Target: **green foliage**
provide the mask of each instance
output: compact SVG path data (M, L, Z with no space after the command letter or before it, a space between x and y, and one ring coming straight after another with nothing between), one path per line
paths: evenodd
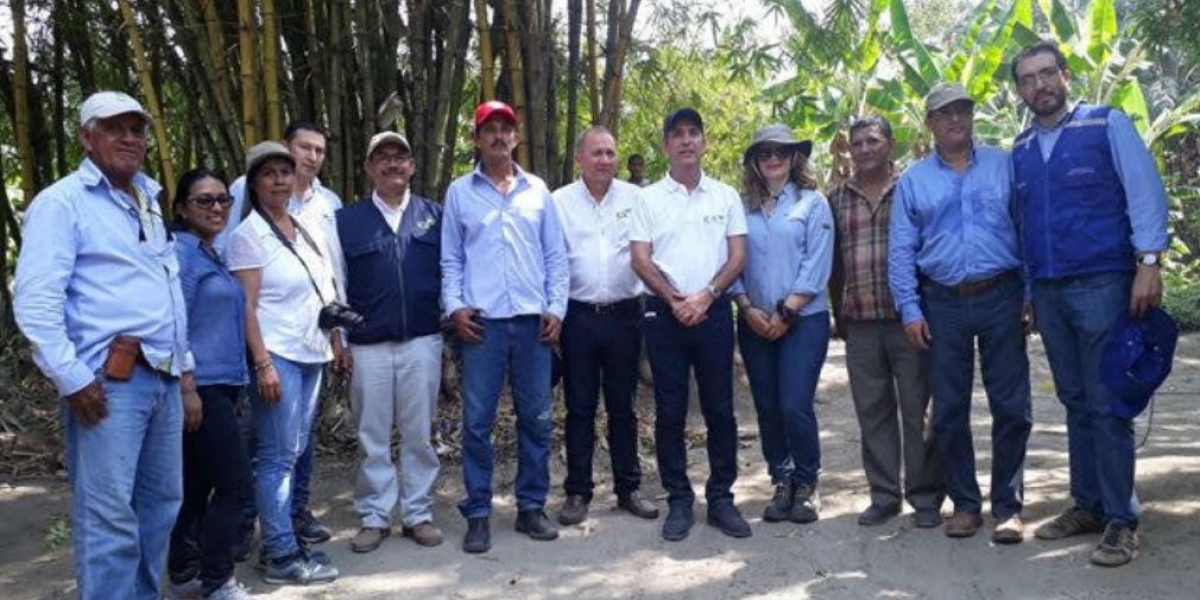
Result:
M52 518L51 522L46 531L44 538L44 542L47 549L53 551L61 547L65 544L70 541L72 533L71 521L65 514L55 514Z
M1200 331L1200 270L1194 265L1171 269L1164 272L1164 297L1163 306L1175 319L1183 332Z

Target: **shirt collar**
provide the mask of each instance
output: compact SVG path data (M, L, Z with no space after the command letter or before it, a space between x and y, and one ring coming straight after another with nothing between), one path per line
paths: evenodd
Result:
M1033 128L1039 133L1049 133L1060 129L1073 118L1078 104L1074 102L1069 102L1066 110L1061 118L1053 125L1049 127L1041 126L1035 119L1032 123Z
M373 190L371 198L374 204L383 214L402 215L409 203L411 196L411 189L407 189L400 204L397 208L393 208L384 201L378 194L378 192Z
M688 191L686 185L674 179L668 171L663 180L674 191L681 191L686 194ZM710 191L711 181L706 174L702 171L701 176L696 188L698 191L706 192Z
M82 181L86 187L92 188L103 184L111 190L117 191L91 159L85 156L78 171ZM132 183L143 191L149 199L155 199L163 187L140 171L134 177Z
M894 163L889 163L889 175L883 193L880 197L886 197L899 180L899 170L895 168ZM859 178L857 172L846 181L846 186L859 196L865 196L863 189L863 185Z
M473 176L478 180L485 182L490 185L494 185L492 181L482 170L482 161L477 161L473 171ZM516 161L513 161L514 183L513 190L518 186L516 184L526 179L526 173Z
M934 159L936 160L936 164L947 169L954 170L953 166L945 161L937 150L936 145L932 154ZM972 139L970 150L970 159L968 163L968 167L972 165L976 162L977 152L977 147Z

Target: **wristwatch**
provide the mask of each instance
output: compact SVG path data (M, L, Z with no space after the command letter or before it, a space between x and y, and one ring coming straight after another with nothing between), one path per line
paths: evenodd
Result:
M1158 253L1152 252L1147 252L1139 255L1138 260L1138 264L1146 266L1159 266L1159 257Z
M713 284L709 284L705 288L711 296L715 299L721 297L721 290Z
M790 326L794 325L798 318L798 314L796 310L788 306L783 300L779 300L776 306L776 310L784 324Z

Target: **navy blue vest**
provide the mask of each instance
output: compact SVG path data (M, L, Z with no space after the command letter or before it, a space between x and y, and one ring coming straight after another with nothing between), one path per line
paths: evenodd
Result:
M1069 117L1048 159L1044 162L1036 130L1031 127L1016 138L1012 153L1016 199L1025 260L1033 279L1052 279L1100 272L1133 270L1135 253L1131 240L1132 229L1127 213L1126 195L1113 161L1107 130L1109 107L1079 104Z
M378 209L369 197L336 212L337 229L346 263L346 291L348 304L365 317L365 326L348 334L350 343L365 344L405 340L439 332L441 312L439 301L441 288L440 253L442 208L429 200L413 195L403 214L398 234L392 232Z

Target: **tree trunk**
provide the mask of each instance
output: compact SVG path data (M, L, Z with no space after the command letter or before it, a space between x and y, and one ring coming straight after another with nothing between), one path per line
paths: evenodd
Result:
M63 40L70 49L72 57L71 64L75 69L81 96L86 97L97 91L95 81L93 51L88 24L92 22L84 6L84 0L67 0L65 8L68 12L64 20L68 30L64 32Z
M567 87L566 124L565 146L567 150L564 154L560 170L560 182L567 182L573 179L573 149L578 129L578 106L580 79L580 51L583 4L581 0L568 0L567 16L568 20L568 35L567 48L568 58L566 83Z
M487 0L474 0L476 19L476 25L479 39L479 43L481 88L482 96L485 100L495 98L496 91L495 87L496 79L494 64L494 55L491 31L487 14Z
M437 165L433 153L436 147L437 132L433 130L429 94L431 84L429 73L433 60L431 54L431 30L433 26L432 12L429 2L418 0L408 0L409 30L408 45L410 57L408 63L409 71L407 95L408 103L408 130L411 136L417 169L412 182L413 191L422 195L428 195L434 182L430 181L429 174L434 172L426 165Z
M54 41L52 71L51 75L53 100L52 116L55 165L55 175L60 177L71 171L67 159L66 148L68 144L65 127L68 122L65 104L65 88L67 77L65 62L66 44L62 41L66 35L67 25L65 21L68 13L65 9L63 0L54 0L52 16Z
M263 80L266 105L266 128L268 140L280 140L283 136L283 114L279 88L279 40L278 25L274 0L262 0L263 66Z
M201 74L202 84L198 86L218 119L217 131L223 153L232 168L230 172L239 172L244 159L244 146L239 133L234 99L235 93L231 81L224 34L221 28L216 4L219 0L198 0L200 17L189 0L177 2L183 9L183 17L191 21L200 20L204 21L204 34L192 35L197 51L190 61Z
M544 45L549 33L543 26L542 2L538 0L523 0L521 4L523 8L521 16L524 33L521 37L524 49L522 59L525 65L524 84L527 99L525 116L527 137L522 145L530 152L526 167L532 172L553 181L548 163L547 116L547 108L549 93Z
M11 241L10 239L9 224L15 222L12 205L9 200L7 193L7 186L0 184L0 339L11 340L16 337L16 327L12 309L12 294L9 278L10 269L8 261L10 253L10 242L19 249L20 245L19 236L19 229L14 228ZM3 153L0 153L0 182L6 181L3 166Z
M344 122L344 109L343 96L346 85L341 44L344 25L342 19L343 13L340 6L343 0L329 0L328 8L329 14L329 43L327 55L329 64L330 84L326 95L329 108L329 131L328 153L329 159L325 171L330 174L329 188L337 191L344 175L342 126Z
M357 57L360 68L359 91L363 114L359 125L364 139L368 139L375 133L374 116L377 106L374 87L373 64L374 53L372 47L379 37L379 24L376 15L371 12L372 3L360 1L355 4L356 17L360 29L356 47L358 51Z
M519 29L519 17L517 0L503 0L502 3L505 23L506 59L512 94L512 105L518 117L518 129L522 141L517 148L518 162L525 170L532 169L531 160L528 110L526 102L524 71L522 61L521 33Z
M257 32L252 0L237 0L240 59L241 94L243 133L243 143L249 147L259 142L261 138L259 123L256 65L256 52L254 40Z
M164 185L164 195L167 207L171 205L173 191L170 184L176 180L172 164L164 117L150 71L150 67L140 33L135 14L128 0L118 0L128 34L134 61L137 66L137 74L148 111L154 121L153 128L156 140L156 148L160 166L159 179Z
M600 98L600 85L597 78L598 72L598 60L596 42L597 25L595 0L586 0L586 79L588 91L590 110L590 123L596 123L599 117L601 109ZM609 0L614 2L620 0Z
M442 163L446 158L447 137L446 133L450 128L450 116L457 108L456 100L461 94L461 86L455 87L456 66L465 62L471 24L468 0L450 0L445 30L443 37L444 42L443 57L438 77L431 127L432 134L427 140L433 144L427 155L428 164L419 166L427 173L434 177L426 191L440 196L447 182L441 180L438 174L442 172ZM453 140L449 146L453 149Z
M622 98L626 57L632 36L632 30L640 5L640 0L630 0L627 8L623 0L612 0L610 4L604 78L604 87L603 108L598 122L611 130L614 137L619 139L620 109Z
M30 121L28 52L26 39L25 20L25 0L11 0L11 7L13 18L14 62L12 87L14 108L14 127L21 173L21 185L26 206L31 202L38 188L37 172L30 134L32 130Z

